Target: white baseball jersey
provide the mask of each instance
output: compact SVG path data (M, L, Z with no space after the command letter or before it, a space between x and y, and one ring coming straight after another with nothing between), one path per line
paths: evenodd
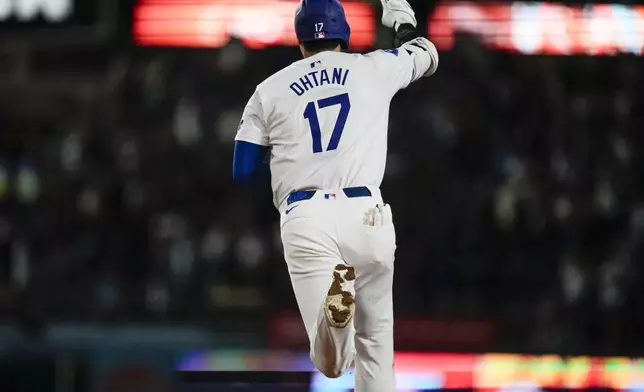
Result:
M406 51L404 45L399 49L373 52L365 55L326 51L296 62L273 75L259 85L245 108L235 140L271 147L270 165L274 204L278 209L291 192L299 190L332 189L359 186L379 187L384 175L387 151L387 134L390 102L396 92L435 69L435 61L427 51Z

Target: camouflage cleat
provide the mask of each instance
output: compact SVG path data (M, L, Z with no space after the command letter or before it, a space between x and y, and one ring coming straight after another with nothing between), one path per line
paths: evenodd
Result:
M356 279L354 268L346 265L338 264L335 268L333 274L333 280L325 300L325 314L327 321L332 327L343 328L347 326L352 319L355 312L354 285Z

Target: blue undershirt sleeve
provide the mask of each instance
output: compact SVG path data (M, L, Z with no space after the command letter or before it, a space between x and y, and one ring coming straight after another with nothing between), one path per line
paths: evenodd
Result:
M270 178L270 170L268 161L265 159L269 151L268 147L244 141L236 141L234 146L233 169L233 180L240 182L259 182L266 178Z

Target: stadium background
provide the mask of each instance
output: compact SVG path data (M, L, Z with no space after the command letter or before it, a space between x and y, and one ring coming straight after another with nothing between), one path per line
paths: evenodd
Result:
M296 1L246 0L104 0L0 0L0 390L52 392L225 390L234 381L270 381L274 385L235 384L234 390L350 390L350 377L328 381L314 374L282 257L275 211L266 188L241 189L231 181L232 142L242 108L258 82L299 57L291 28ZM642 234L644 226L643 95L644 6L635 1L600 3L439 2L418 0L414 3L423 28L441 51L439 73L401 92L392 103L390 131L391 146L383 193L394 208L399 241L395 287L397 366L400 387L406 391L440 389L464 390L547 389L637 390L644 385L642 294ZM391 32L379 27L379 2L344 2L353 28L353 51L367 51L392 45Z

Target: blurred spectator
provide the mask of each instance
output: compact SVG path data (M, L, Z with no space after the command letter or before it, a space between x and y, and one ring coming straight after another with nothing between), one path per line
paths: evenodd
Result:
M398 237L396 301L397 314L430 317L468 317L499 320L505 329L498 346L537 350L574 350L582 346L607 350L627 349L639 345L644 320L635 310L640 304L644 182L642 166L644 154L641 59L629 56L607 58L523 57L485 51L475 40L463 37L453 52L443 54L437 75L400 93L391 106L389 163L382 192L394 208ZM235 41L222 50L191 52L166 50L114 54L110 75L96 78L96 93L65 101L66 110L45 117L19 101L31 99L28 94L0 109L0 125L5 129L0 144L0 308L7 317L16 317L17 304L42 318L102 320L160 319L216 322L212 315L233 310L241 318L271 310L296 309L281 252L277 217L268 189L240 189L231 182L232 143L241 111L258 82L298 58L297 50L283 47L252 52ZM74 69L75 57L69 55L69 68ZM113 82L117 88L97 88Z

